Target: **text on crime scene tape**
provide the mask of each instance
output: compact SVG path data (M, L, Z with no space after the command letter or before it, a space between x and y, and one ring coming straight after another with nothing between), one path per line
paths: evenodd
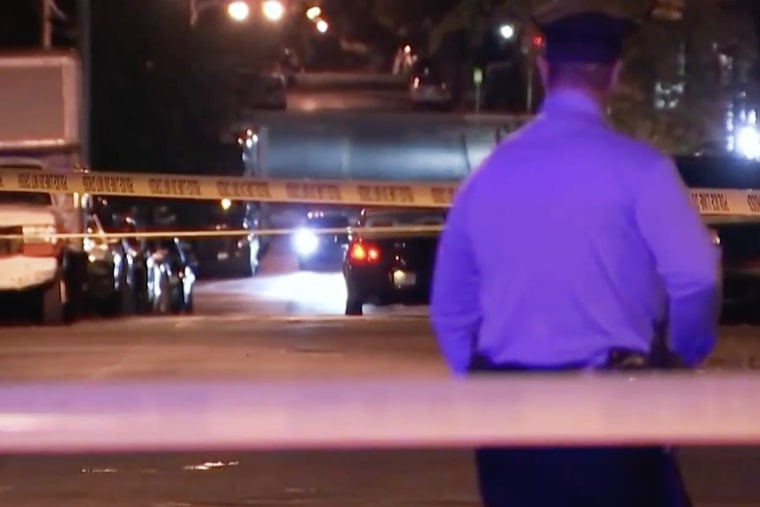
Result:
M747 216L760 215L760 193L755 191L735 190L722 190L716 189L712 190L703 189L691 191L691 197L694 204L702 215L728 215Z
M458 184L453 182L386 182L310 180L261 180L252 178L103 172L54 172L8 168L0 172L0 191L44 192L51 193L76 193L100 195L211 200L223 199L279 203L293 203L379 207L422 207L441 208L450 206L454 199ZM690 189L691 200L702 215L760 216L760 191L721 189Z
M78 193L100 195L215 200L222 199L283 203L341 204L359 206L440 207L450 206L457 187L456 183L393 182L262 180L239 177L140 174L136 173L48 172L23 169L5 169L0 176L0 191L18 191L60 193Z

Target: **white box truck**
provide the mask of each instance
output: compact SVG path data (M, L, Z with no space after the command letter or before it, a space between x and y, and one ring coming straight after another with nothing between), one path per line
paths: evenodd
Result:
M5 168L22 168L40 172L40 178L31 175L25 186L30 189L41 188L40 192L0 191L0 297L7 297L16 304L23 302L23 309L32 309L38 321L45 324L56 324L77 318L84 308L87 262L82 239L58 240L54 233L83 233L86 197L81 195L45 192L44 171L83 171L80 129L81 125L81 72L78 58L72 53L32 52L12 54L0 54L0 176Z

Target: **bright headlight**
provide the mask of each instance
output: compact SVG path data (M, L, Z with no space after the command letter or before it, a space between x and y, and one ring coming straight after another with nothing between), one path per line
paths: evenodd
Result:
M294 246L298 254L305 256L313 254L318 249L318 238L314 232L306 229L299 229L294 236Z
M735 142L735 146L740 155L750 159L756 159L760 158L760 133L755 126L744 126L737 131Z

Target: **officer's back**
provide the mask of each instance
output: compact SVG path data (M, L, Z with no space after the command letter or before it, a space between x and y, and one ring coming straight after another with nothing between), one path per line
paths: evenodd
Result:
M666 330L669 344L688 366L703 361L715 343L719 256L671 160L648 146L615 133L605 124L603 100L613 86L620 69L622 39L633 23L601 13L582 12L543 22L548 48L538 63L548 90L539 118L501 144L478 171L462 185L451 208L440 242L433 283L431 320L444 355L454 373L565 370L620 366L619 356L644 357ZM616 507L684 506L689 504L671 451L655 448L562 449L480 449L475 453L480 491L485 507L525 506Z
M473 355L485 357L490 363L546 367L577 364L593 367L603 363L613 347L646 353L665 322L670 326L670 344L688 365L702 361L714 345L718 255L670 158L647 145L617 133L606 123L603 102L619 71L620 40L628 22L601 14L587 13L560 19L547 26L547 55L542 71L549 91L537 119L502 142L460 189L441 240L433 288L431 318L444 353L455 372L465 371Z
M651 220L657 213L667 223L671 200L682 196L657 196L658 172L668 171L667 160L646 145L624 138L608 128L590 100L578 93L566 92L549 96L540 119L501 144L470 183L468 192L477 197L478 205L470 207L468 220L478 264L487 276L483 278L480 295L484 315L479 337L485 354L491 342L506 343L491 357L531 364L564 363L587 359L598 364L612 345L642 350L648 345L640 338L653 336L652 323L664 319L663 292L655 260L641 230L641 220ZM660 248L671 253L683 249L695 252L693 257L681 259L675 268L692 281L713 284L712 272L706 272L702 238L672 230ZM578 342L587 343L581 355Z

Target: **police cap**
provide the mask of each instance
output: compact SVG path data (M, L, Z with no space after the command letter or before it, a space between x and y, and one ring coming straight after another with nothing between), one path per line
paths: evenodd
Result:
M621 57L625 40L638 31L639 23L632 18L590 2L554 0L535 12L533 21L545 37L545 58L550 62L587 63L610 64Z

